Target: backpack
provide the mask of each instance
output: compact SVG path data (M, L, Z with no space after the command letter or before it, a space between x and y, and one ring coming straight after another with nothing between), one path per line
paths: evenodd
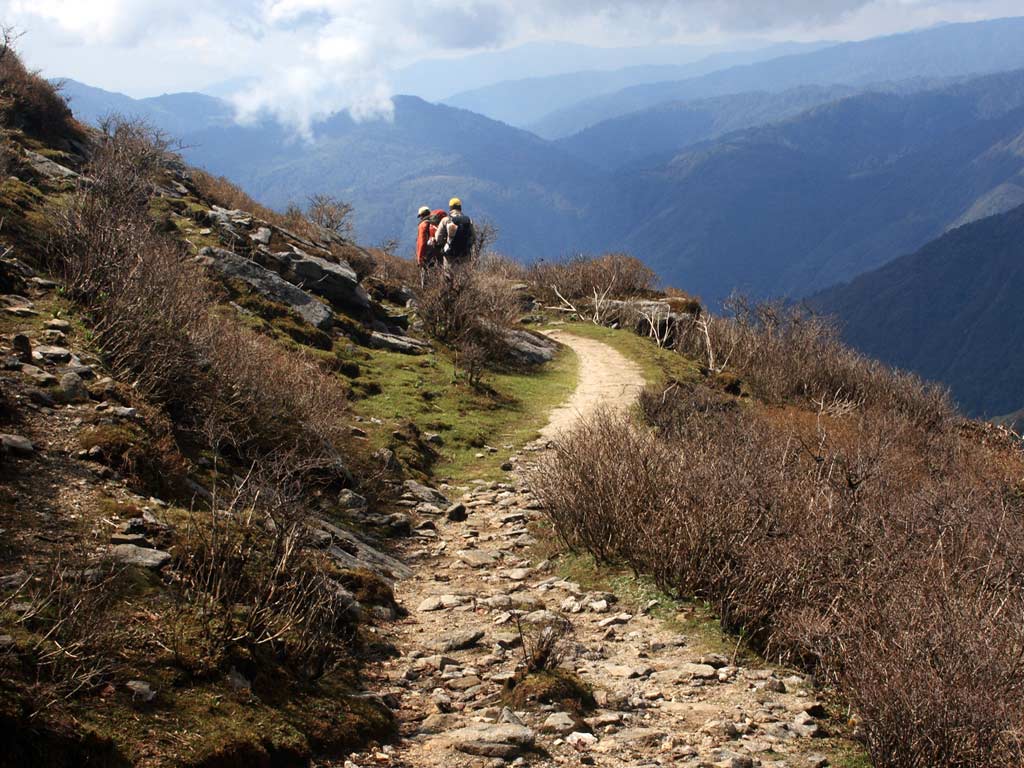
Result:
M451 215L451 222L456 225L457 230L454 236L450 241L449 257L454 261L465 261L470 257L475 237L472 221L469 217L459 211Z
M436 229L447 215L447 213L443 210L435 210L426 218L432 228Z

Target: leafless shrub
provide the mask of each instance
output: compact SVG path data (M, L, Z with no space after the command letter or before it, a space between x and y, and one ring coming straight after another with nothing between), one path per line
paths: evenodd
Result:
M528 278L528 268L519 262L491 251L481 255L475 264L475 269L482 273L513 282L526 282Z
M944 765L1018 764L1022 760L1024 611L1024 505L1017 487L1022 466L1018 448L987 445L951 427L940 429L895 411L827 409L737 407L719 395L677 386L668 391L650 391L642 399L643 412L660 429L657 435L624 419L598 417L564 440L538 468L533 484L558 532L568 544L653 575L664 588L710 600L724 621L772 657L805 665L836 681L858 712L875 764L903 768Z
M375 263L372 275L382 280L399 283L405 286L412 286L419 285L420 279L418 266L414 260L400 257L395 253L397 242L385 243L379 248L371 250Z
M348 239L352 239L354 228L352 218L354 209L352 205L333 196L324 194L316 194L308 198L306 216L312 223Z
M179 663L199 673L207 669L225 669L242 651L253 663L283 665L306 680L316 680L331 671L350 653L356 614L353 598L330 577L321 555L308 547L309 520L302 497L288 479L268 470L256 470L235 488L226 504L216 500L208 514L194 514L178 545L174 570L180 602L174 642ZM187 636L194 626L198 626L198 637Z
M510 361L506 333L515 323L520 311L519 299L506 279L470 268L462 268L446 273L434 272L420 293L417 302L417 313L427 333L456 349L460 356L458 363L472 384L477 384L487 366L506 364Z
M349 409L344 391L319 362L298 351L290 350L234 322L216 316L210 318L196 339L213 386L204 403L204 415L222 428L222 433L238 450L257 449L257 455L271 451L296 450L307 461L333 463L347 442L345 422Z
M955 410L944 388L923 381L913 374L896 371L851 349L841 342L836 328L831 321L798 308L774 304L753 304L740 297L729 302L730 319L700 315L680 340L679 348L683 353L705 362L710 371L719 372L727 368L737 372L759 398L774 403L797 402L810 403L825 401L893 409L909 416L921 424L939 428L955 417Z
M294 222L281 213L259 203L232 181L222 176L218 177L200 169L192 168L189 173L193 184L200 196L224 208L232 210L242 210L252 214L258 218L280 227L287 227Z
M59 87L49 82L37 72L30 71L24 65L15 47L20 34L12 27L6 26L0 30L0 113L5 124L24 128L28 133L48 139L63 139L81 137L82 129L74 119L65 99L60 95Z
M523 658L523 668L527 674L555 671L563 665L572 650L574 629L572 622L562 616L556 616L536 624L527 625L522 621L522 617L518 611L515 615L516 626L520 641Z
M656 284L658 276L638 259L626 254L607 254L599 257L578 256L563 262L539 262L530 268L528 277L539 299L548 305L575 308L579 304L597 299L618 299L631 298L648 294Z
M115 583L118 571L110 562L89 563L85 557L60 556L40 582L30 581L4 602L6 607L13 599L23 603L18 622L31 633L25 650L29 666L35 676L35 685L39 708L46 708L58 702L95 689L106 681L115 668L116 648L109 613L116 598Z
M99 346L118 375L134 383L137 390L163 404L182 426L196 429L213 422L239 452L258 456L270 451L299 450L306 459L316 457L326 465L336 463L344 432L341 425L346 405L341 388L311 360L241 326L234 318L211 310L218 292L176 240L157 230L147 211L154 180L167 160L167 145L138 123L112 123L89 171L95 180L54 211L55 232L50 254L64 272L69 293L91 316Z
M492 248L497 240L498 234L498 227L490 220L482 219L474 222L473 231L474 236L471 257L472 262L477 263L481 260L493 254Z

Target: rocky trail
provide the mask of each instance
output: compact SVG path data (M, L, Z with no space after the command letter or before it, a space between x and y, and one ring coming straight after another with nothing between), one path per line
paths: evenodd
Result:
M431 489L410 482L403 502L423 520L400 553L414 575L395 584L396 596L410 613L391 628L401 655L381 665L377 687L398 710L402 737L396 745L351 757L345 767L378 765L407 767L596 765L603 766L765 766L801 768L830 765L820 738L826 731L823 710L807 678L765 665L737 666L734 660L702 646L699 636L687 636L608 592L591 592L558 576L555 563L540 560L537 537L544 516L526 481L528 467L548 441L596 408L628 408L644 383L639 368L607 345L555 331L551 335L577 352L580 364L578 389L570 401L555 411L541 441L515 456L512 483L475 482L464 488ZM571 621L573 647L564 666L592 688L597 707L577 714L549 705L522 712L505 705L505 686L523 660L517 621L526 626L551 619L553 613Z

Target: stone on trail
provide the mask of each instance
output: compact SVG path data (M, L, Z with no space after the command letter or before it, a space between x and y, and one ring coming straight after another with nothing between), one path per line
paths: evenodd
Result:
M539 730L544 733L551 733L563 736L573 732L577 728L575 719L568 712L557 712L548 716Z
M480 723L450 732L443 738L456 750L464 753L478 756L511 759L534 746L536 735L532 730L524 726L509 724L486 724Z
M44 345L36 348L33 354L33 358L38 361L43 361L58 364L70 362L72 355L70 350L64 347Z
M112 547L111 553L115 560L125 565L137 566L157 571L163 569L173 558L168 552L129 544L119 544Z
M484 636L483 630L462 630L443 636L432 644L435 649L442 653L464 650L474 647Z
M456 553L459 561L472 568L482 568L493 565L499 560L498 555L494 553L480 550L461 550Z
M31 457L35 452L35 447L33 443L23 436L11 434L0 434L0 445L5 453L8 453L14 456L25 458Z
M599 622L598 625L602 629L617 625L622 625L630 622L633 618L632 614L622 613L605 619Z
M69 372L63 375L60 380L60 385L63 402L70 403L84 403L89 401L90 395L82 378L77 373Z
M413 480L406 480L403 485L405 492L419 501L434 505L439 507L445 509L451 506L451 502L446 496L436 489L427 486Z
M681 665L679 669L685 678L694 679L705 679L709 680L718 678L718 674L716 669L710 665L706 664L685 663Z
M466 505L462 503L457 503L450 506L445 513L448 520L452 522L465 522L468 518L468 511Z
M583 732L574 732L566 737L566 742L569 746L581 751L586 751L593 748L598 742L598 738L592 734Z

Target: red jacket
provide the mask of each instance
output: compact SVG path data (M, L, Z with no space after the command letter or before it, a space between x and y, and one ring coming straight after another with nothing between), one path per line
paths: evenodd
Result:
M416 255L417 263L422 267L429 259L433 248L428 245L428 241L435 236L437 227L428 220L424 220L419 224L416 249Z

